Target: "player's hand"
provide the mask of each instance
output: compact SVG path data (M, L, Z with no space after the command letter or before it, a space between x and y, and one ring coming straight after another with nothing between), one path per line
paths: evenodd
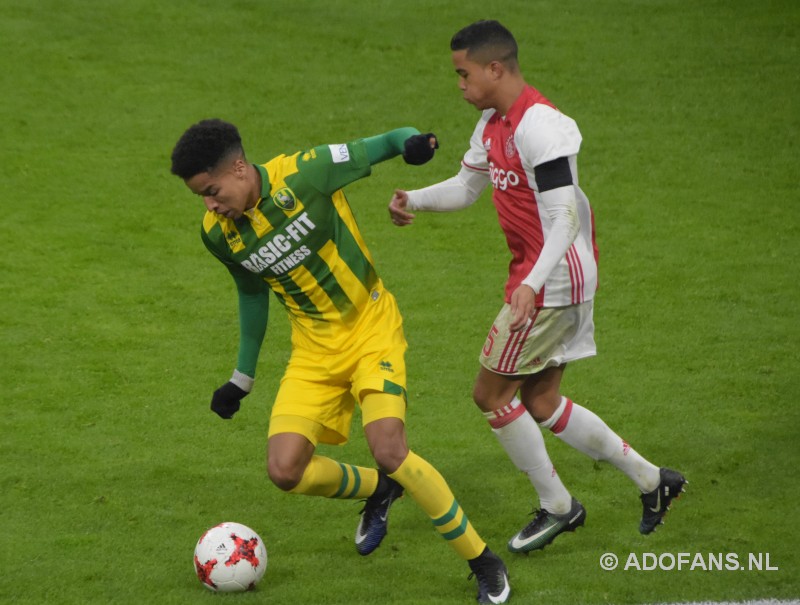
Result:
M210 407L216 413L223 419L231 419L240 408L241 399L249 393L232 382L229 381L216 390L213 395Z
M400 190L395 190L394 194L389 204L388 208L391 219L394 224L398 226L403 226L411 224L415 216L406 210L408 202L408 195L406 191Z
M531 287L523 284L516 288L511 297L510 305L513 318L509 327L511 332L515 332L520 330L526 326L535 313L535 302L536 294Z
M439 148L438 138L432 133L427 133L412 136L405 140L404 147L403 157L406 163L413 165L420 165L425 163L434 157L434 150Z

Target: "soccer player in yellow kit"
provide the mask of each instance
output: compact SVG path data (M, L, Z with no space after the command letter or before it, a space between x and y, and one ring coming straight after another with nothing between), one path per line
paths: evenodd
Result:
M372 165L401 154L409 164L421 164L434 157L435 136L404 127L384 134L339 145L323 145L255 165L248 162L236 126L215 118L192 125L180 138L172 152L172 173L182 178L189 189L202 198L207 209L200 234L207 249L228 269L236 285L239 301L240 341L237 365L230 380L214 392L210 409L229 420L253 387L257 359L267 327L270 290L286 310L292 327L292 352L272 408L268 436L268 475L275 485L289 493L348 499L367 499L356 533L356 548L362 556L374 552L386 534L389 507L405 490L420 506L459 556L467 561L478 582L479 603L506 603L510 592L506 567L479 537L445 481L435 468L408 448L404 422L406 407L405 339L395 298L383 286L342 188L370 174ZM314 453L318 443L341 444L347 441L355 403L360 405L366 438L380 471L342 463Z

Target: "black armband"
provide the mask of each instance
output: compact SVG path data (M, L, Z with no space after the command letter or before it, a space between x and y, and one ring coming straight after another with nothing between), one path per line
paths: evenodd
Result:
M534 167L534 173L539 192L543 192L554 189L573 184L572 174L570 168L568 157L559 157L559 158L543 163Z

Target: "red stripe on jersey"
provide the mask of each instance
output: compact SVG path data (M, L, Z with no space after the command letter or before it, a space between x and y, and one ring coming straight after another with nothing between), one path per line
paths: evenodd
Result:
M573 406L573 402L566 398L566 406L557 422L551 427L551 431L555 434L559 434L565 429L570 417L572 410Z
M575 284L576 280L575 269L572 260L572 254L573 247L571 246L567 251L565 258L568 267L571 289L571 300L572 304L575 304L576 294Z
M574 301L576 304L582 302L584 299L585 292L584 291L585 284L583 267L580 258L580 256L575 249L574 252L574 257L576 266L576 270L579 276L579 283L578 296L576 300Z
M513 408L511 403L507 405L493 412L494 418L489 419L489 424L495 429L501 428L509 424L518 418L526 412L525 407L520 404Z
M571 286L571 295L573 304L579 303L583 300L584 288L584 279L582 267L579 256L573 244L567 252L566 259L568 264Z

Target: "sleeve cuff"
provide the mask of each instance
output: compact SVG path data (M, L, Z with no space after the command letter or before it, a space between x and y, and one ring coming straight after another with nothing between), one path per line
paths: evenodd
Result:
M230 381L237 386L248 393L251 391L254 383L254 378L247 375L238 371L239 370L234 370L233 374Z

